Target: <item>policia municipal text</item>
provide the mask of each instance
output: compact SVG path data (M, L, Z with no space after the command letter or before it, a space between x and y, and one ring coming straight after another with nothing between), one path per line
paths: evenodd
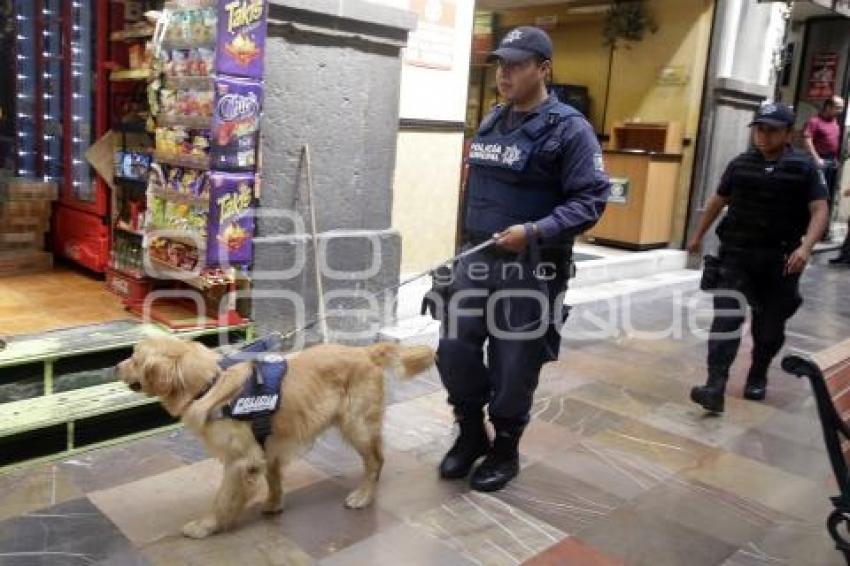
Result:
M753 147L733 160L726 169L717 192L709 201L699 227L688 247L692 253L700 253L704 236L725 207L728 212L716 230L720 240L719 261L712 266L707 259L702 288L714 290L714 319L711 326L708 347L708 378L705 385L693 388L690 398L709 412L723 412L726 382L741 341L740 330L744 320L745 301L752 309L752 362L747 376L744 397L751 400L764 400L766 392L768 366L784 344L786 322L802 304L799 288L799 280L815 245L825 230L828 212L828 194L822 173L809 155L789 147L796 115L791 108L782 104L764 104L751 124Z
M469 157L470 167L463 229L467 248L497 236L497 244L456 262L450 285L441 290L441 297L448 300L438 352L438 367L460 428L459 436L439 467L442 478L454 480L467 477L480 456L487 456L472 475L471 486L480 492L502 489L519 471L518 444L529 415L542 364L557 359L560 342L560 329L567 314L562 302L570 270L573 238L598 221L605 207L610 185L603 168L601 148L591 127L580 113L547 94L546 79L551 69L552 43L544 31L533 27L520 27L509 32L491 56L497 63L498 90L508 104L497 107L483 121L473 141ZM486 405L496 433L492 443L485 430L483 410Z

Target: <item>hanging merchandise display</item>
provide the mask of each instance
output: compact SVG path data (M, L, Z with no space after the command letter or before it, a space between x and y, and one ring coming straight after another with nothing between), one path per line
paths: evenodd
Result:
M215 298L245 281L252 260L260 120L263 97L263 60L268 2L257 0L177 0L166 3L153 39L157 59L155 75L148 95L155 124L154 148L147 188L144 253L156 276L177 279ZM233 323L232 317L219 323Z

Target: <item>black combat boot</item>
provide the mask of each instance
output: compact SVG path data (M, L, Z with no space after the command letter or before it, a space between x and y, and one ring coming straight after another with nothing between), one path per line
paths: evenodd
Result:
M692 401L700 405L707 411L713 413L721 413L724 411L725 391L727 376L723 373L712 371L710 369L708 379L706 385L692 388L690 397Z
M454 444L444 457L439 468L440 477L444 479L461 479L467 477L476 461L490 450L491 444L484 425L483 410L463 411L456 409L455 414L457 422L460 428L460 432Z
M520 468L518 446L521 435L521 429L504 429L496 425L496 435L492 449L484 460L473 474L470 482L472 489L482 492L492 492L501 490L514 478L519 474Z
M743 395L745 399L756 401L761 401L765 399L766 395L767 378L768 364L754 362L749 370Z

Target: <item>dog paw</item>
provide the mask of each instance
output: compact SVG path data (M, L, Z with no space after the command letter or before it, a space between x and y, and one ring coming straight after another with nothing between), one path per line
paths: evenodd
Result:
M266 501L263 506L262 511L264 514L271 515L282 513L284 509L283 501Z
M213 526L207 521L202 519L190 522L183 526L182 531L183 535L189 538L198 539L203 539L213 534L214 530Z
M372 502L374 497L374 493L372 489L358 489L348 495L345 501L345 506L350 509L360 509L369 506Z

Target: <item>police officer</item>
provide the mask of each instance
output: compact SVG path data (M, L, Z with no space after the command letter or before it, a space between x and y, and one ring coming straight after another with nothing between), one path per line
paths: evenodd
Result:
M470 148L466 209L463 230L468 247L498 236L497 244L455 264L450 299L438 351L438 367L460 428L459 436L439 467L442 479L465 479L480 456L487 456L471 477L471 487L482 492L499 490L519 473L518 442L528 419L542 364L557 358L560 341L559 329L565 318L563 303L574 236L595 224L604 210L609 190L600 148L592 128L580 113L547 93L546 80L551 70L552 44L546 32L534 27L518 27L507 34L491 57L497 64L498 91L508 104L497 107L483 121ZM483 412L485 404L496 433L492 444L485 430Z
M828 211L828 194L821 172L810 156L790 146L795 116L791 108L783 104L765 104L760 108L751 124L753 148L732 160L725 171L716 194L709 201L699 227L688 247L692 253L699 253L704 235L725 207L729 209L716 231L721 243L719 254L719 281L714 298L715 312L708 344L708 379L704 386L692 388L691 399L709 412L723 412L726 381L741 342L740 329L744 321L744 301L750 304L752 312L752 363L747 376L744 397L751 400L764 400L766 392L768 366L784 344L786 322L802 304L799 288L799 278L826 226Z

